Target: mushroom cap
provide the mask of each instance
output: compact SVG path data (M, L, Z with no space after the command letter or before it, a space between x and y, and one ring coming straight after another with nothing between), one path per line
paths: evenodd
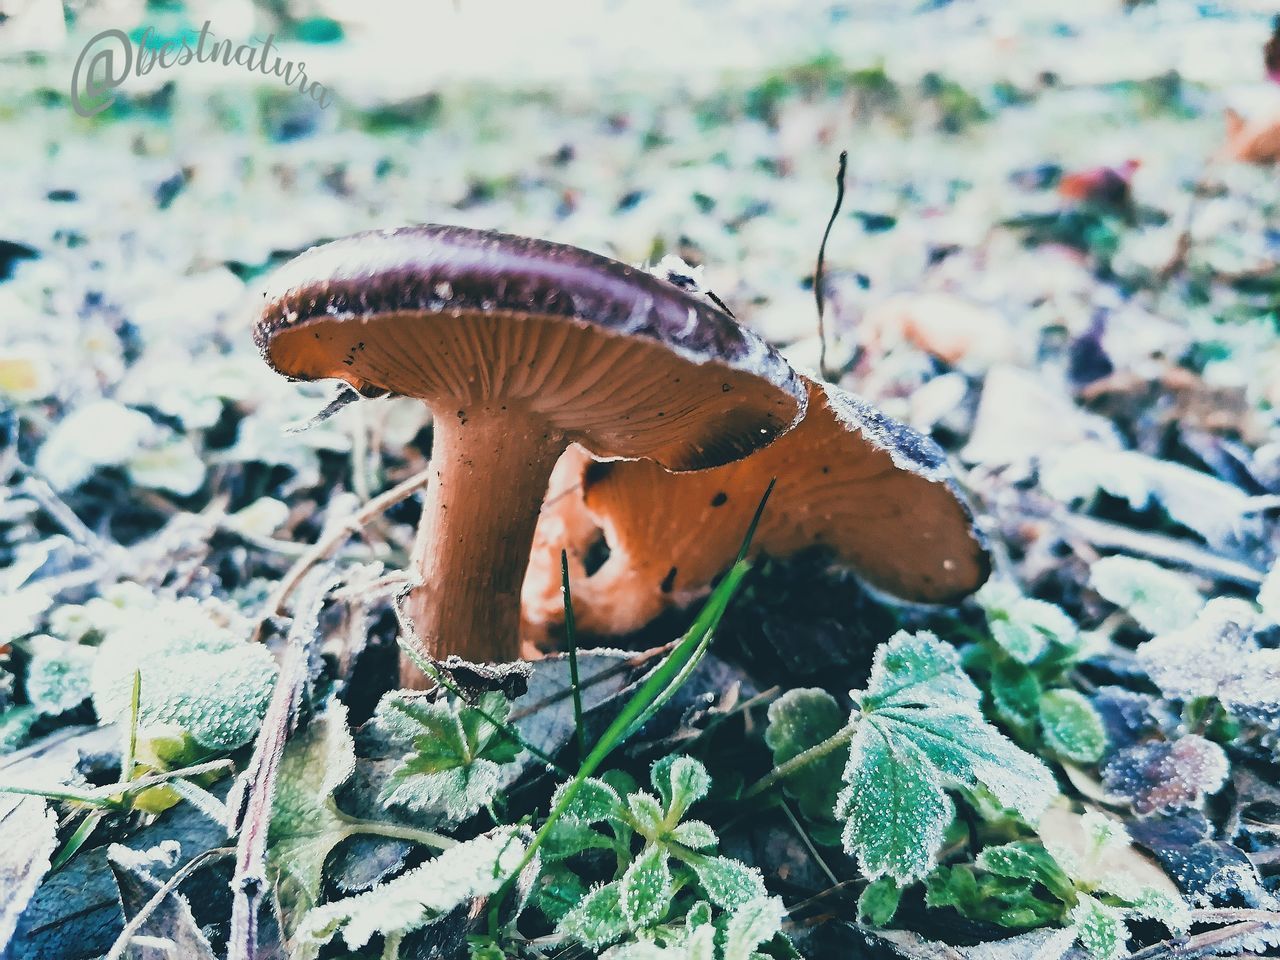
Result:
M422 398L437 410L467 416L476 410L524 412L602 457L650 457L677 471L732 462L773 439L802 417L806 393L797 375L771 347L717 308L644 271L580 249L546 241L451 226L427 225L359 234L310 249L277 271L270 281L253 334L265 361L277 371L296 380L343 379L364 395L391 393Z
M600 526L611 553L606 561L588 576L585 570L572 584L576 619L581 628L609 634L636 630L665 607L681 605L704 593L734 558L754 510L772 478L778 479L751 546L754 552L782 558L812 548L825 548L839 565L852 570L871 586L901 599L925 603L955 602L980 587L991 571L984 541L937 444L859 398L835 387L808 380L809 401L805 420L775 443L741 461L714 469L675 475L650 462L588 464L583 471L578 505ZM535 538L539 545L553 539L553 530L573 535L571 541L551 544L557 576L559 549L582 552L591 542L578 521L564 516L574 501L565 497L544 514L548 527ZM553 597L539 585L550 562L532 558L524 592L526 617L532 622L557 618Z

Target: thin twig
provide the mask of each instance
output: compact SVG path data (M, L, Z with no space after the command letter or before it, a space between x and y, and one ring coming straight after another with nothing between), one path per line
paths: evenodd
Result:
M228 856L234 852L232 848L217 848L199 853L172 875L141 908L125 926L103 960L121 960L130 942L151 915L176 888L184 880L196 870L208 862Z
M264 607L264 615L254 629L254 639L259 639L266 619L281 612L285 602L312 567L323 560L349 536L357 532L374 519L395 505L409 498L429 481L432 471L428 468L369 500L363 507L335 525L298 559L286 573Z
M1172 956L1175 950L1191 957L1196 951L1222 944L1236 938L1263 932L1269 928L1274 929L1277 924L1277 920L1251 920L1212 930L1190 937L1161 941L1131 955L1129 960L1158 960Z
M825 296L823 286L825 263L825 251L830 234L844 200L848 153L845 149L840 153L836 183L836 199L819 248L814 277L814 290L818 321L818 332L820 343L819 372L824 380L832 381L833 377L827 365L827 344L825 330Z
M320 570L317 575L303 615L296 617L292 625L276 683L247 768L228 801L237 835L235 871L231 883L233 894L231 929L228 945L228 960L254 960L257 950L257 915L266 885L266 848L278 771L288 737L293 727L306 684L310 651L319 636L317 621L325 593L332 583Z

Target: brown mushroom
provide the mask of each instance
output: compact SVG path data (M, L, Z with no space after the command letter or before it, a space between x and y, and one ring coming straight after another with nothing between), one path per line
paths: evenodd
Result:
M670 606L681 606L704 594L735 557L743 532L772 477L778 480L754 538L752 551L782 558L811 548L826 548L837 563L858 573L869 585L902 599L926 603L953 602L979 588L990 572L984 542L936 444L846 391L808 380L809 407L801 424L766 448L734 464L676 476L649 462L587 463L577 476L560 474L561 487L551 489L524 589L525 617L534 627L558 624L564 618L559 593L559 550L568 550L577 627L600 635L635 631ZM584 562L601 533L609 554L597 570ZM587 532L574 511L587 513L599 530Z
M773 439L802 416L806 393L796 374L772 349L725 313L638 269L567 245L457 227L432 225L361 234L313 248L280 269L272 278L253 334L265 361L278 372L299 380L342 379L366 396L393 394L421 398L434 415L431 479L411 563L418 580L404 604L418 643L431 658L454 654L473 661L509 660L518 657L519 592L538 515L553 465L572 441L600 458L649 457L674 470L698 469L734 461ZM410 663L402 661L402 681L423 682Z

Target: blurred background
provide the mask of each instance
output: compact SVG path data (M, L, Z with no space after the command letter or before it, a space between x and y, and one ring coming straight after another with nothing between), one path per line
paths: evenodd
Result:
M361 499L420 465L430 440L419 404L360 405L300 435L282 431L321 407L326 389L283 384L258 360L247 335L247 306L264 271L315 243L361 229L436 220L547 237L638 263L674 253L703 270L702 281L800 365L817 364L814 257L834 201L838 153L848 149L847 194L827 247L826 295L830 373L940 440L958 458L992 525L1023 529L1028 507L1008 504L1033 462L1073 452L1041 494L1063 503L1104 490L1118 513L1139 510L1167 478L1102 456L1121 451L1177 464L1248 497L1280 491L1275 405L1280 402L1278 181L1280 86L1267 75L1272 12L1265 3L968 0L825 2L618 0L603 3L369 0L66 3L2 0L0 82L0 389L15 451L93 527L127 545L215 502L254 536L311 540L334 489ZM122 30L136 45L190 38L206 23L218 39L274 46L330 94L327 107L277 77L232 63L186 64L126 77L95 117L75 112L70 89L77 57L102 30ZM1238 512L1224 530L1182 517L1179 528L1240 559L1261 556L1258 537L1242 537ZM5 531L5 558L46 564L50 547L19 511ZM1022 573L1049 576L1049 561Z

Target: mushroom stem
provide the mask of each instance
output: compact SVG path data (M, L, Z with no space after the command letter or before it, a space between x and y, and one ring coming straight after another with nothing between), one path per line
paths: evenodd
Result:
M503 662L519 659L520 590L541 505L553 466L567 444L562 435L546 422L505 409L474 408L451 411L435 419L429 486L410 564L419 584L407 594L404 611L414 626L414 642L425 655L438 660L452 654L473 662ZM405 655L401 657L401 685L413 689L424 689L428 680Z

